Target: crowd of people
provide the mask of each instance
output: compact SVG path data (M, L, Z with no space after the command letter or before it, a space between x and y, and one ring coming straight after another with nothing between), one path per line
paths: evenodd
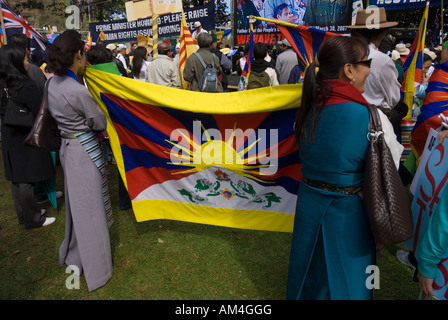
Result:
M248 78L248 89L303 82L302 96L295 125L295 136L301 159L303 179L299 188L292 240L287 288L287 299L373 299L373 291L366 287L366 267L376 264L377 244L364 209L361 195L368 144L369 120L368 104L374 104L379 108L385 138L399 171L403 146L400 142L400 123L410 107L417 118L434 63L448 62L448 42L442 44L440 54L429 50L425 53L423 79L417 88L414 106L405 106L399 94L404 75L399 72L406 54L401 43L387 50L381 50L388 28L397 25L384 18L378 28L369 28L365 11L360 10L348 37L332 37L322 43L315 60L308 66L303 75L298 67L298 57L286 39L277 44L278 54L274 54L266 44L254 43L252 73L256 78ZM100 43L88 48L77 31L68 30L57 37L50 49L47 62L47 80L41 71L29 62L29 40L23 35L8 40L8 44L0 49L0 84L3 88L0 115L3 119L9 99L27 108L36 116L44 90L44 83L48 82L48 106L61 131L62 141L59 156L64 175L66 220L65 235L59 250L59 265L77 266L76 272L85 274L89 292L106 284L113 274L109 235L109 227L113 221L105 171L105 161L97 135L106 131L106 118L81 80L86 65L115 62L122 76L170 87L181 88L181 78L190 83L188 89L197 91L204 71L201 60L215 69L218 79L216 92L225 92L229 88L225 76L235 72L241 75L247 55L248 46L231 60L222 53L218 39L197 25L197 54L188 57L182 77L179 73L178 45L174 48L162 41L157 45L157 56L153 58L153 46L147 41L137 43L128 54L126 46ZM19 223L31 228L46 226L55 221L55 217L46 217L38 205L39 184L56 174L48 151L26 147L22 142L30 129L8 127L1 121L2 149L5 177L9 181ZM434 277L434 268L426 261L417 274L426 293L432 294L431 281ZM120 178L120 209L130 208L129 197ZM439 243L448 248L448 242L442 235ZM447 131L441 131L439 142L448 136ZM410 183L403 175L403 184Z
M112 55L111 61L115 61L121 75L142 81L165 86L177 88L182 88L181 80L182 76L189 83L188 90L199 91L198 85L204 69L198 58L194 56L188 59L183 74L179 74L179 54L180 46L179 42L174 48L168 41L160 41L157 46L157 56L158 60L153 58L154 48L152 41L142 40L136 43L132 43L132 47L129 51L124 44L116 45L112 43L106 45L101 41L91 47L86 48L88 62L92 64L99 63L96 57L99 51L107 51L100 56L103 56L108 53ZM259 84L256 87L272 86L283 84L301 83L303 79L299 65L299 60L288 40L283 39L275 46L263 43L256 43L254 49L254 58L251 75L253 81ZM237 90L237 83L230 86L229 78L241 76L248 56L249 44L236 48L236 53L229 57L224 52L223 43L218 39L216 34L207 32L198 21L195 25L196 30L192 36L195 40L197 52L207 65L211 65L214 53L214 67L219 79L216 92L224 92ZM258 79L263 71L267 73L266 77L267 81L262 81ZM255 87L244 87L251 90ZM248 83L252 79L247 79Z

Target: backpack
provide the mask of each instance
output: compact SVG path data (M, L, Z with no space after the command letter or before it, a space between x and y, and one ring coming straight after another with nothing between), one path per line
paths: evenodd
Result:
M217 85L218 77L216 71L214 67L214 62L215 56L216 55L212 54L213 56L212 65L206 66L206 65L201 56L196 52L194 54L196 55L203 66L204 67L204 71L198 83L199 89L202 92L216 92L217 90Z
M248 83L247 86L247 90L270 86L270 78L267 72L263 71L260 73L256 73L258 72L251 71L249 75Z

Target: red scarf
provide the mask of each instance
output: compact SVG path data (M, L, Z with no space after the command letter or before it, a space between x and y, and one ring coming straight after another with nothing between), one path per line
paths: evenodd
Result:
M325 80L325 84L329 84L327 100L325 105L330 105L342 103L353 102L368 106L369 104L362 95L360 91L355 88L354 86L347 82L339 79L328 79L330 80Z

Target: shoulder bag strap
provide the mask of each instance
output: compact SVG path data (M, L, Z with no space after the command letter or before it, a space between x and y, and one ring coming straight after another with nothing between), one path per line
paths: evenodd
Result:
M42 99L41 106L48 103L48 90L49 82L51 81L52 77L48 79L45 84L44 91Z
M376 106L374 105L369 105L368 108L370 116L370 121L369 128L371 132L374 131L372 132L382 131L382 126L379 114L379 112Z
M195 54L203 66L205 70L206 69L206 65L204 61L200 55L196 52L193 54Z

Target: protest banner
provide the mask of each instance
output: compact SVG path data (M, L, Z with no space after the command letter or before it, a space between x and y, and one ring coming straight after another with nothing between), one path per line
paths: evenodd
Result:
M152 38L153 34L152 27L152 18L145 18L140 20L130 21L123 19L89 24L89 30L94 40L98 39L102 30L106 37L105 43L127 42L136 41L137 35L149 36ZM194 29L193 26L195 21L200 21L203 26L206 30L211 30L215 29L215 11L213 3L185 10L185 18L190 29L190 31ZM180 33L180 28L182 16L181 12L160 15L157 19L158 25L158 34L159 38L172 37L179 37Z
M108 133L118 169L131 198L133 210L137 221L167 219L229 227L269 231L292 232L298 188L301 178L300 161L294 135L294 123L301 96L301 85L277 86L239 92L223 93L204 93L166 87L136 80L97 70L98 65L86 68L85 78L90 91L108 120Z
M386 10L403 10L420 8L424 8L426 5L426 0L369 0L369 4L375 6L381 7L385 7ZM431 0L430 3L430 7L435 6L441 6L441 0Z
M274 44L282 39L283 36L274 23L270 22L269 20L276 20L296 25L310 26L324 31L335 32L346 32L345 26L352 24L353 4L353 0L339 0L333 1L325 0L321 1L299 0L234 0L234 6L236 9L235 19L236 33L236 44L244 44L249 42L249 16L261 17L267 20L259 20L253 25L254 31L254 42L261 42L269 44Z

